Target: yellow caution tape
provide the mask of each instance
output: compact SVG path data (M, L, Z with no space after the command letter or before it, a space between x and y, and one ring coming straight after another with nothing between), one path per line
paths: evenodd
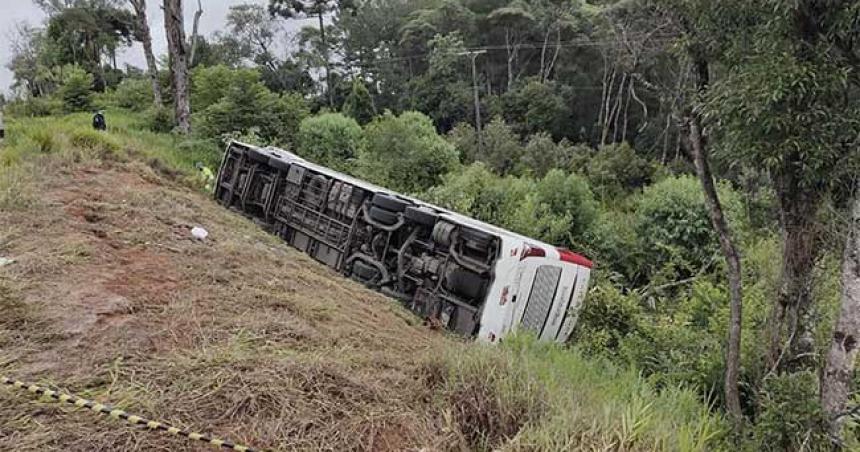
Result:
M89 409L100 414L104 414L116 419L121 419L132 425L144 425L152 430L159 430L191 439L206 442L217 447L244 452L252 452L256 449L240 445L199 433L191 432L174 427L164 423L129 414L127 412L69 394L61 393L34 384L30 384L0 376L0 383L37 394L46 396L59 401L72 404L78 407Z

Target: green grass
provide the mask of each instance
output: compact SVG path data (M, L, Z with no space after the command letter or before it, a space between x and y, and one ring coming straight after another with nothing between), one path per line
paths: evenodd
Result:
M61 153L75 160L88 157L95 158L110 156L121 158L134 157L150 162L157 161L160 166L187 175L194 175L194 163L202 162L214 170L219 163L221 149L219 144L213 140L201 139L170 134L150 132L147 128L143 114L120 110L110 110L106 113L108 125L107 132L98 132L91 128L91 114L84 113L34 118L7 118L7 138L0 153L0 168L7 167L40 154Z
M693 391L680 388L655 389L634 370L620 368L593 358L585 358L575 349L540 343L527 336L509 338L499 346L471 346L433 362L428 368L442 369L437 384L444 395L442 410L448 410L470 448L485 450L611 450L704 451L726 449L729 427L723 418L712 413Z

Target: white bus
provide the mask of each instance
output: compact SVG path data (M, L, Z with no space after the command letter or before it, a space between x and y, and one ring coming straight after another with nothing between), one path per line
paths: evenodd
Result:
M496 342L510 332L519 329L531 331L544 341L565 342L571 334L587 288L592 262L581 255L496 227L410 197L399 194L308 161L292 153L272 147L262 148L234 141L228 145L219 170L215 191L215 198L224 205L248 215L293 246L345 275L396 299L428 322L481 341Z

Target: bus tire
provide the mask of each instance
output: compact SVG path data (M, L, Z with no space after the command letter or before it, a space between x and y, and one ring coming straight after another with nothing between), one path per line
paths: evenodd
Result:
M387 210L375 205L370 208L368 212L369 216L372 220L387 226L397 223L398 219L397 213Z

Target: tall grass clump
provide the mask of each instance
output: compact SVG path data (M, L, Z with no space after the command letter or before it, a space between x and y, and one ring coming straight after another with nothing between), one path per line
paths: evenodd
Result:
M466 447L479 450L588 450L707 451L725 449L727 426L722 418L712 413L693 391L672 387L659 390L650 385L635 371L619 368L605 361L585 357L576 350L538 342L532 336L512 336L498 346L478 346L461 348L437 361L426 369L436 369L431 388L439 393L443 411L450 413Z

